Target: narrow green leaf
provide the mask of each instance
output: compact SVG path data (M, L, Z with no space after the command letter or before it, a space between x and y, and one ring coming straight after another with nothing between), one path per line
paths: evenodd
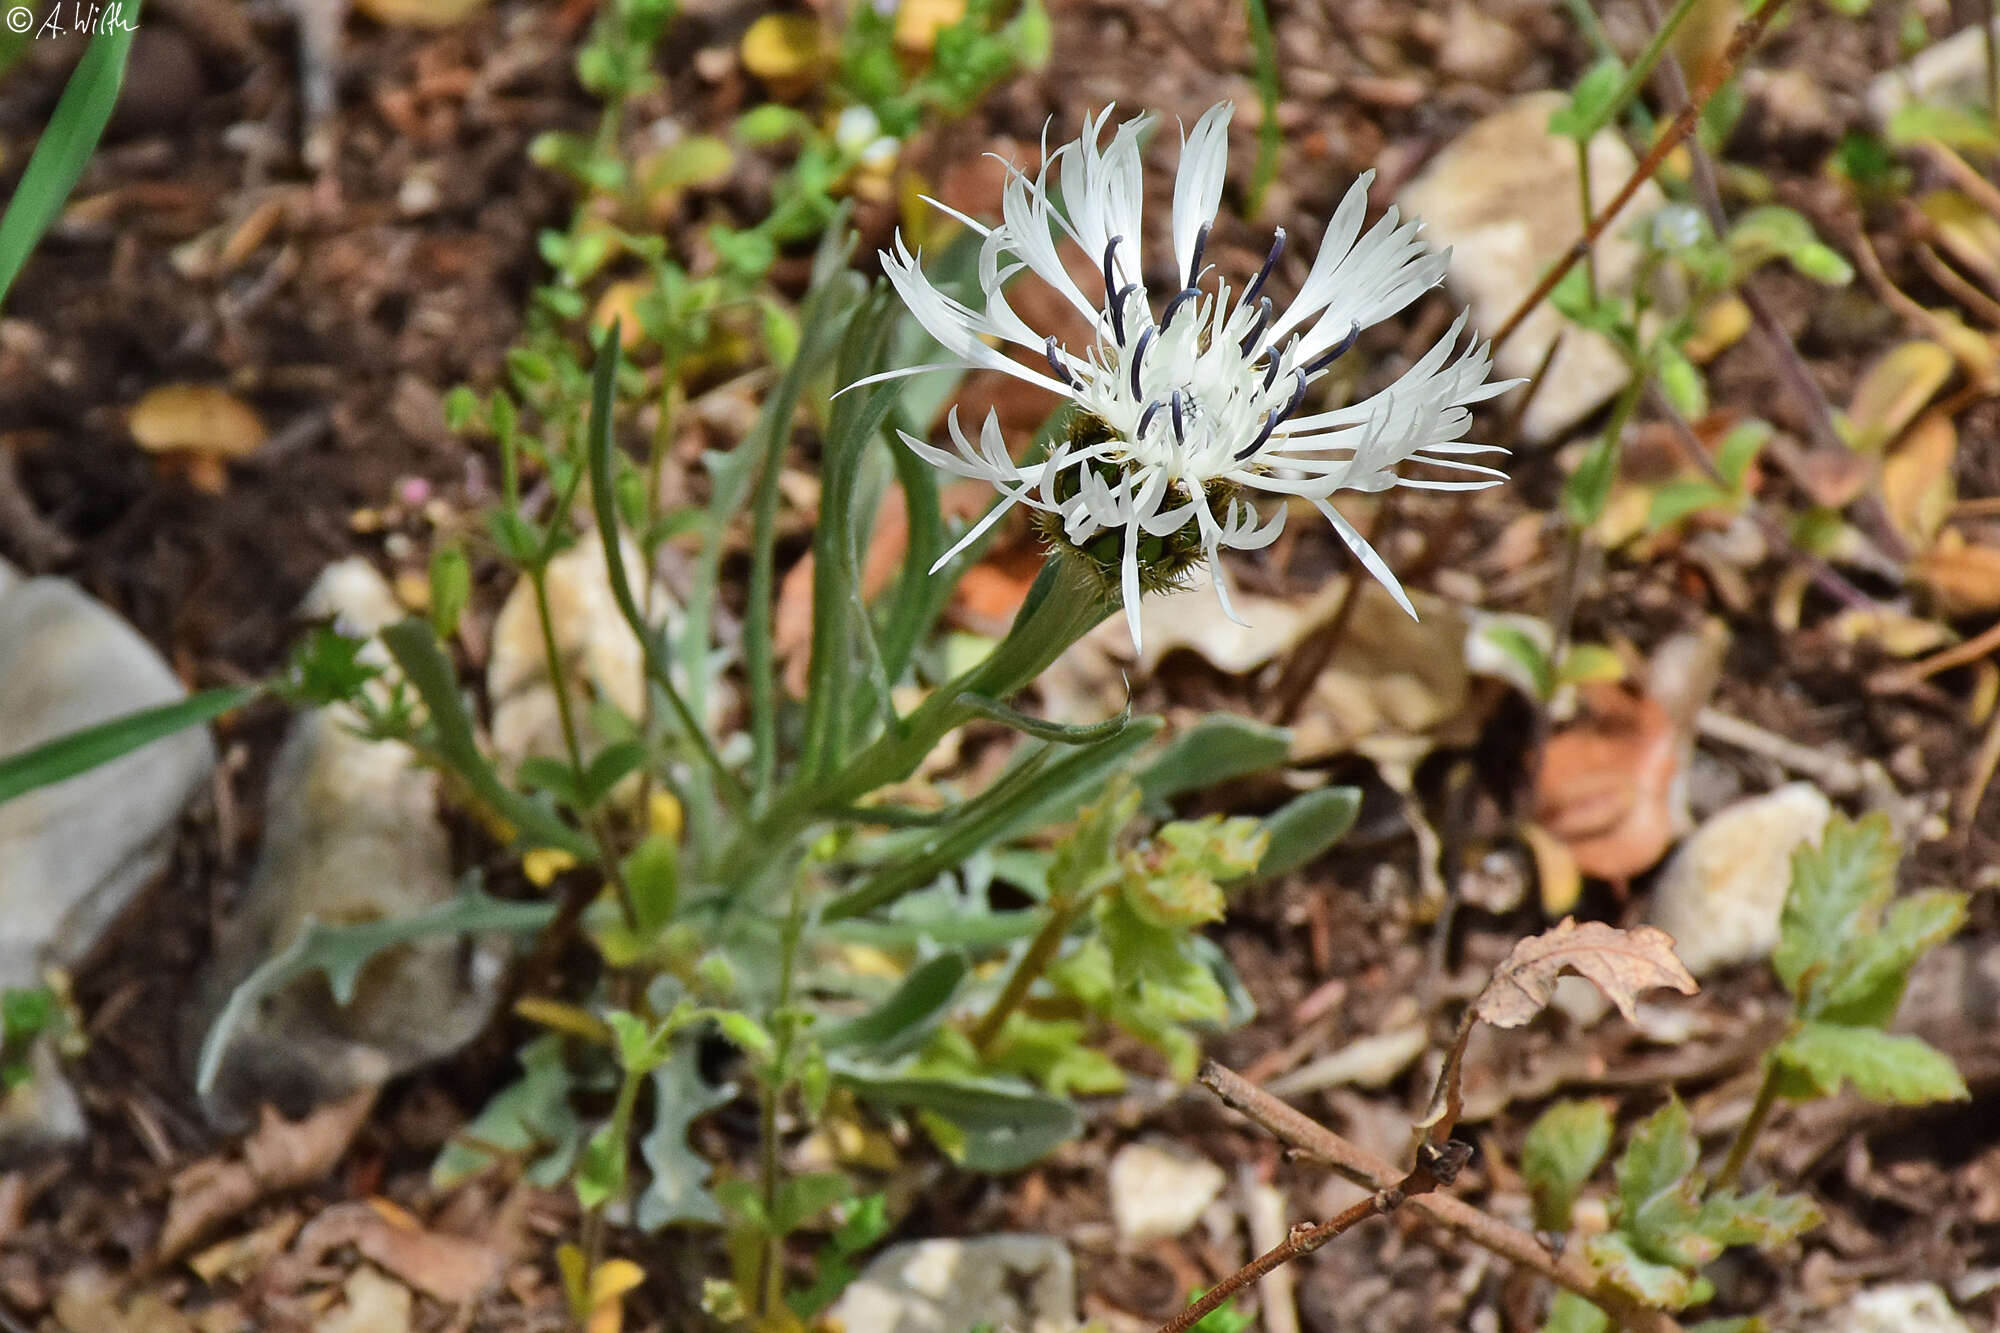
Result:
M595 860L595 845L542 805L530 800L504 785L477 746L450 664L438 646L428 623L412 617L384 629L380 637L427 708L439 755L482 800L517 829L520 840L527 846L544 846L565 851L585 862Z
M1087 745L1116 736L1131 722L1132 714L1129 702L1120 714L1094 724L1064 724L1036 718L978 694L966 693L959 697L976 715L1031 737L1067 746Z
M0 803L41 787L66 780L179 731L207 723L255 698L263 687L231 687L207 690L184 700L132 713L52 740L0 760Z
M256 1005L312 972L322 972L337 1003L350 1003L363 968L382 951L404 943L437 935L532 934L546 925L556 913L553 903L497 900L473 886L447 903L408 917L328 927L308 917L286 948L263 962L238 984L204 1038L198 1061L197 1090L205 1097L211 1090L233 1034Z
M1353 827L1361 806L1361 790L1354 787L1323 787L1298 796L1262 821L1269 840L1256 871L1258 878L1268 879L1287 874L1308 864L1346 835Z
M949 1121L963 1135L960 1159L963 1165L977 1171L1006 1172L1030 1166L1062 1143L1081 1134L1082 1120L1073 1102L996 1080L894 1075L842 1061L832 1065L837 1082L851 1089L864 1100L879 1106L929 1111Z
M1137 781L1146 806L1156 809L1185 792L1206 789L1240 776L1284 765L1290 754L1291 731L1228 715L1215 715L1204 719L1173 738L1141 773Z
M1851 1082L1858 1094L1874 1102L1909 1105L1969 1099L1969 1092L1950 1058L1917 1037L1885 1033L1873 1027L1853 1027L1810 1021L1775 1050L1772 1057L1809 1081L1820 1095L1836 1095L1844 1083Z
M1538 1118L1529 1131L1522 1149L1522 1172L1531 1190L1537 1229L1553 1232L1568 1231L1574 1200L1602 1160L1610 1145L1614 1121L1610 1105L1603 1101L1565 1101L1554 1104Z
M102 135L118 99L129 51L136 33L140 4L134 0L129 26L115 26L94 35L65 88L0 219L0 307L20 271L67 200Z
M904 1053L926 1036L943 1017L967 971L962 955L944 954L915 969L886 1001L867 1013L815 1031L820 1046L827 1051L856 1050L882 1060Z

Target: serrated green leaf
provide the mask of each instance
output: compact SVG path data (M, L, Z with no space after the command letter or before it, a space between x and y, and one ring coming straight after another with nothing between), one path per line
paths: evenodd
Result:
M1686 1108L1676 1097L1635 1128L1615 1170L1619 1202L1618 1225L1638 1249L1652 1259L1685 1264L1692 1259L1687 1246L1698 1210L1699 1182L1694 1173L1699 1161L1699 1149Z
M1542 1327L1541 1333L1607 1333L1611 1327L1610 1316L1589 1301L1569 1290L1558 1290L1552 1301L1549 1314Z
M1121 870L1116 851L1119 837L1136 813L1141 799L1140 792L1122 777L1113 781L1101 798L1085 808L1076 824L1057 844L1049 864L1047 880L1050 895L1078 900L1113 881Z
M1780 1194L1768 1187L1746 1196L1726 1191L1714 1193L1704 1200L1694 1225L1697 1230L1721 1248L1748 1245L1766 1250L1796 1238L1820 1223L1821 1215L1815 1205L1804 1196Z
M697 1042L688 1038L676 1043L668 1059L652 1072L653 1096L652 1124L639 1146L651 1176L637 1203L635 1218L641 1229L652 1233L669 1224L691 1222L714 1224L722 1222L722 1208L706 1188L712 1169L709 1163L689 1146L686 1135L694 1120L734 1098L733 1085L713 1086L703 1080L699 1071Z
M1892 896L1898 852L1887 816L1876 813L1856 822L1837 817L1829 822L1818 846L1799 847L1792 859L1792 878L1781 916L1779 942L1772 955L1773 966L1787 991L1802 998L1809 976L1832 968L1843 948Z
M431 1183L440 1190L453 1188L506 1158L525 1163L524 1179L543 1188L554 1188L567 1176L582 1139L582 1128L571 1102L574 1083L563 1057L563 1037L551 1032L531 1041L518 1052L523 1076L494 1095L477 1117L441 1151L431 1171Z
M1815 1017L1830 1023L1852 1026L1886 1026L1899 1006L1912 966L1925 951L1953 935L1965 922L1966 896L1946 891L1928 891L1899 900L1890 907L1878 929L1852 939L1822 983L1814 988Z
M1616 1286L1649 1305L1668 1310L1678 1310L1695 1302L1702 1294L1706 1284L1697 1276L1672 1265L1657 1262L1642 1255L1624 1232L1616 1231L1590 1238L1586 1245L1586 1253L1591 1262Z
M1969 1099L1969 1091L1949 1057L1915 1036L1889 1034L1872 1027L1853 1027L1812 1020L1773 1051L1773 1058L1807 1078L1820 1095L1836 1095L1844 1083L1851 1082L1859 1095L1876 1102L1910 1105Z
M1611 1106L1603 1101L1567 1101L1554 1104L1535 1121L1524 1141L1521 1166L1532 1195L1537 1229L1555 1232L1568 1231L1574 1199L1597 1168L1609 1148L1614 1122Z
M1110 953L1113 972L1122 987L1133 993L1148 1012L1175 1023L1216 1021L1228 1012L1227 998L1213 975L1185 947L1188 936L1184 930L1155 925L1142 918L1120 895L1108 895L1098 900L1097 919L1100 935Z

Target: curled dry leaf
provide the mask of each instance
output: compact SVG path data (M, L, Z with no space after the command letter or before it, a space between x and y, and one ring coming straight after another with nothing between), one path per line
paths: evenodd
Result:
M1935 341L1913 340L1891 349L1866 371L1856 388L1847 413L1847 433L1850 444L1863 453L1879 453L1894 440L1950 379L1957 364L1950 350Z
M1932 544L1956 501L1954 474L1959 435L1949 418L1936 411L1925 414L1907 433L1902 443L1883 461L1881 479L1883 504L1893 525L1904 538L1919 549Z
M213 1229L269 1195L303 1186L326 1174L339 1160L372 1108L378 1089L369 1085L297 1122L288 1121L267 1105L257 1128L242 1144L240 1155L229 1154L200 1161L180 1171L172 1180L166 1215L155 1251L156 1262L171 1262Z
M248 455L263 443L268 433L257 412L219 386L169 383L146 392L130 410L127 425L140 448L152 453L190 452L232 458Z
M1567 845L1581 873L1611 881L1624 881L1656 864L1672 843L1677 827L1674 792L1682 761L1680 737L1671 717L1657 700L1617 684L1597 683L1580 688L1578 716L1549 737L1536 773L1533 822Z
M418 1219L386 1200L373 1199L330 1207L302 1230L292 1257L308 1268L318 1266L330 1252L350 1244L358 1253L413 1288L449 1305L465 1305L500 1282L509 1256L501 1229L486 1240L428 1230Z
M1572 971L1592 982L1629 1020L1635 1019L1635 1000L1642 991L1663 987L1694 995L1698 985L1675 954L1672 937L1656 927L1643 926L1627 931L1597 922L1579 924L1567 917L1553 929L1519 942L1472 1004L1474 1015L1495 1027L1512 1028L1526 1023L1550 1003L1558 975Z

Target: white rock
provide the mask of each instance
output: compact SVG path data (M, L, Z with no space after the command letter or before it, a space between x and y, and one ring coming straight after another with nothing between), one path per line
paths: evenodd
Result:
M934 1239L894 1245L874 1259L828 1312L835 1323L854 1333L965 1333L981 1324L1028 1333L1069 1333L1077 1326L1074 1262L1066 1246L1055 1238L1025 1234L1004 1234L968 1240Z
M1573 141L1548 134L1547 119L1567 100L1560 92L1541 92L1515 98L1459 135L1398 195L1399 205L1425 222L1425 241L1452 249L1447 281L1455 297L1472 308L1474 325L1491 335L1581 232L1577 162ZM1568 332L1523 420L1522 435L1533 444L1553 441L1612 397L1628 379L1624 360L1603 336L1572 327L1544 301L1499 350L1498 373L1510 377L1532 376L1560 331ZM1629 281L1642 254L1632 236L1667 201L1659 189L1648 181L1612 224L1594 250L1599 283L1613 291ZM1592 139L1588 151L1594 209L1608 203L1636 166L1631 150L1608 128Z
M368 741L353 733L358 716L342 705L295 718L270 773L263 844L248 892L221 929L188 1043L191 1053L233 989L259 964L295 940L309 919L331 925L398 919L438 906L455 894L448 836L438 817L437 779L401 743ZM496 1000L506 957L498 945L438 935L381 955L365 970L351 1005L338 1006L317 974L267 999L231 1039L207 1109L219 1126L239 1127L263 1100L297 1111L452 1053L482 1029ZM370 567L337 566L317 584L307 602L352 627L379 625L388 590Z
M1371 1089L1386 1086L1428 1047L1428 1031L1420 1024L1399 1027L1352 1041L1338 1049L1268 1083L1267 1090L1279 1097L1297 1097L1334 1087L1352 1085Z
M1925 49L1907 64L1877 76L1869 85L1866 99L1869 112L1883 127L1900 110L1913 101L1946 106L1976 107L1985 105L1987 84L1985 37L1976 23ZM1996 31L2000 31L2000 20L1995 21Z
M646 690L643 650L620 611L611 590L601 542L591 533L549 563L546 576L554 635L570 685L577 726L587 732L587 714L592 698L601 698L633 720L641 716ZM530 756L565 757L565 746L532 584L524 578L511 592L495 622L487 675L488 696L492 703L492 737L496 753L510 766ZM638 581L644 566L639 551L629 540L620 539L627 576ZM655 616L664 616L670 607L665 589L655 588ZM595 749L594 737L584 736L586 753Z
M4 557L0 557L0 598L6 597L20 581L21 576L18 570L9 562Z
M1117 1150L1107 1171L1110 1202L1118 1237L1130 1245L1179 1236L1193 1226L1227 1182L1223 1169L1204 1157L1167 1144L1131 1143Z
M1708 818L1676 851L1654 887L1650 920L1673 936L1678 956L1698 978L1728 966L1765 958L1777 942L1780 916L1790 879L1790 859L1797 846L1818 840L1832 812L1828 798L1810 783L1799 782L1729 805Z
M1858 1293L1834 1317L1828 1333L1972 1333L1969 1325L1952 1307L1944 1292L1932 1283L1906 1283L1878 1287Z
M94 949L110 925L167 864L181 811L210 778L216 757L206 728L188 728L60 783L40 788L0 805L0 987L36 987L48 967L72 968ZM22 579L11 568L0 571L0 758L127 713L178 701L187 693L162 657L123 620L64 579ZM7 1099L0 1113L0 1155L33 1142L60 1142L82 1133L74 1097L60 1082L50 1059L34 1082Z

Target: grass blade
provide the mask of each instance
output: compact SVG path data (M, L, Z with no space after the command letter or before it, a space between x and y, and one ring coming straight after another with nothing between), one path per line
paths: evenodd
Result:
M261 692L261 687L231 687L206 691L181 701L135 712L68 734L0 760L0 803L41 787L66 780L186 728L201 725L251 700Z

